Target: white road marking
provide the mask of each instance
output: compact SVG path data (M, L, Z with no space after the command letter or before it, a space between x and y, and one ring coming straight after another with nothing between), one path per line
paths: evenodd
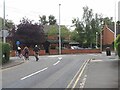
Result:
M88 75L85 75L81 83L80 84L80 88L84 88L86 82L87 76Z
M104 60L102 60L91 60L91 62L100 62Z
M70 86L73 82L79 73L79 74L79 78L78 77L75 83L72 88L74 88L76 86L76 83L77 83L81 75L82 75L83 71L85 68L88 62L89 62L89 60L88 61L84 61L84 62L69 84L68 84L67 88L70 88ZM84 67L84 69L82 69ZM85 66L84 66L85 65ZM82 70L82 71L81 70ZM80 71L81 71L81 72ZM80 73L80 74L79 74Z
M58 56L49 56L47 57L52 57L53 58Z
M77 84L84 71L87 65L90 60L88 60L85 62L86 63L81 66L81 70L78 77L77 78L72 88L76 88L75 87Z
M47 69L49 68L47 67L43 69L33 73L22 78L20 79L23 80L30 77L39 73L46 70Z
M59 60L62 60L62 57L58 57Z
M56 65L61 61L57 61L57 62L52 65Z
M98 56L98 54L97 54L89 54L87 55Z

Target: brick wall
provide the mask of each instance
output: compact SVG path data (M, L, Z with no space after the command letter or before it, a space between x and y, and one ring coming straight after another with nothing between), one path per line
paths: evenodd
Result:
M101 53L100 49L87 49L79 50L65 49L66 50L62 50L62 54L75 54L88 53ZM50 55L57 55L58 54L58 50L50 50ZM46 55L45 50L40 50L40 55ZM15 51L13 51L15 50L11 51L10 56L13 57L15 56ZM34 53L31 49L30 51L30 56L33 56L34 54Z
M103 45L109 45L113 43L114 39L114 32L110 30L107 26L106 24L103 29Z

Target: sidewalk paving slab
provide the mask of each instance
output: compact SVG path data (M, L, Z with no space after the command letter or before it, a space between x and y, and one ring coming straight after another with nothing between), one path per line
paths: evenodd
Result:
M24 63L23 59L18 57L10 57L10 58L9 62L6 63L2 65L2 69L4 69L8 68L19 65L23 63Z

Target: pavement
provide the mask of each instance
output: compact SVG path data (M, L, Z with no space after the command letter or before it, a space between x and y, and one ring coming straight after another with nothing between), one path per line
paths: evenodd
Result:
M15 57L10 57L10 58L9 62L6 63L2 65L2 69L10 68L11 67L19 65L23 63L24 63L24 62L23 58Z

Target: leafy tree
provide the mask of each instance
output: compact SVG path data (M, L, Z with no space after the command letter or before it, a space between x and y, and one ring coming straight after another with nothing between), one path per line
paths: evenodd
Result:
M77 32L79 36L77 36L77 40L75 41L79 41L80 45L81 43L83 47L85 45L88 47L93 47L94 43L95 45L96 32L100 33L101 32L102 18L101 20L102 16L101 15L95 14L95 15L94 17L93 11L94 10L90 9L86 6L87 7L83 7L83 16L80 22L79 18L75 19L72 20L72 22L76 28L75 29Z
M113 18L111 17L112 18L106 17L104 19L103 17L103 22L104 26L105 24L109 25L113 25Z
M45 42L45 37L43 29L43 26L42 25L32 24L32 21L31 21L27 19L23 18L24 19L20 21L22 22L16 27L18 28L16 32L15 33L14 37L15 41L14 39L15 43L18 39L20 41L22 45L26 45L29 46L37 44L39 44L39 45Z
M48 36L57 35L59 34L58 27L58 25L56 28L56 25L51 25L50 30L48 32ZM69 36L70 34L69 30L64 26L61 26L61 37L64 38Z
M5 27L3 27L3 18L0 17L0 29L5 29L9 31L14 27L14 23L10 20L6 19L5 22Z
M47 24L51 25L55 25L56 23L56 21L55 16L51 15L48 16L48 21L45 15L42 16L39 16L40 20L39 21L41 25L47 25Z
M120 21L117 21L117 24L120 25Z
M56 23L56 21L55 16L51 15L49 17L49 22L48 20L49 24L50 25L55 25Z
M40 20L39 19L40 24L45 25L49 24L48 23L47 19L46 21L46 16L44 14L43 16L39 16Z

